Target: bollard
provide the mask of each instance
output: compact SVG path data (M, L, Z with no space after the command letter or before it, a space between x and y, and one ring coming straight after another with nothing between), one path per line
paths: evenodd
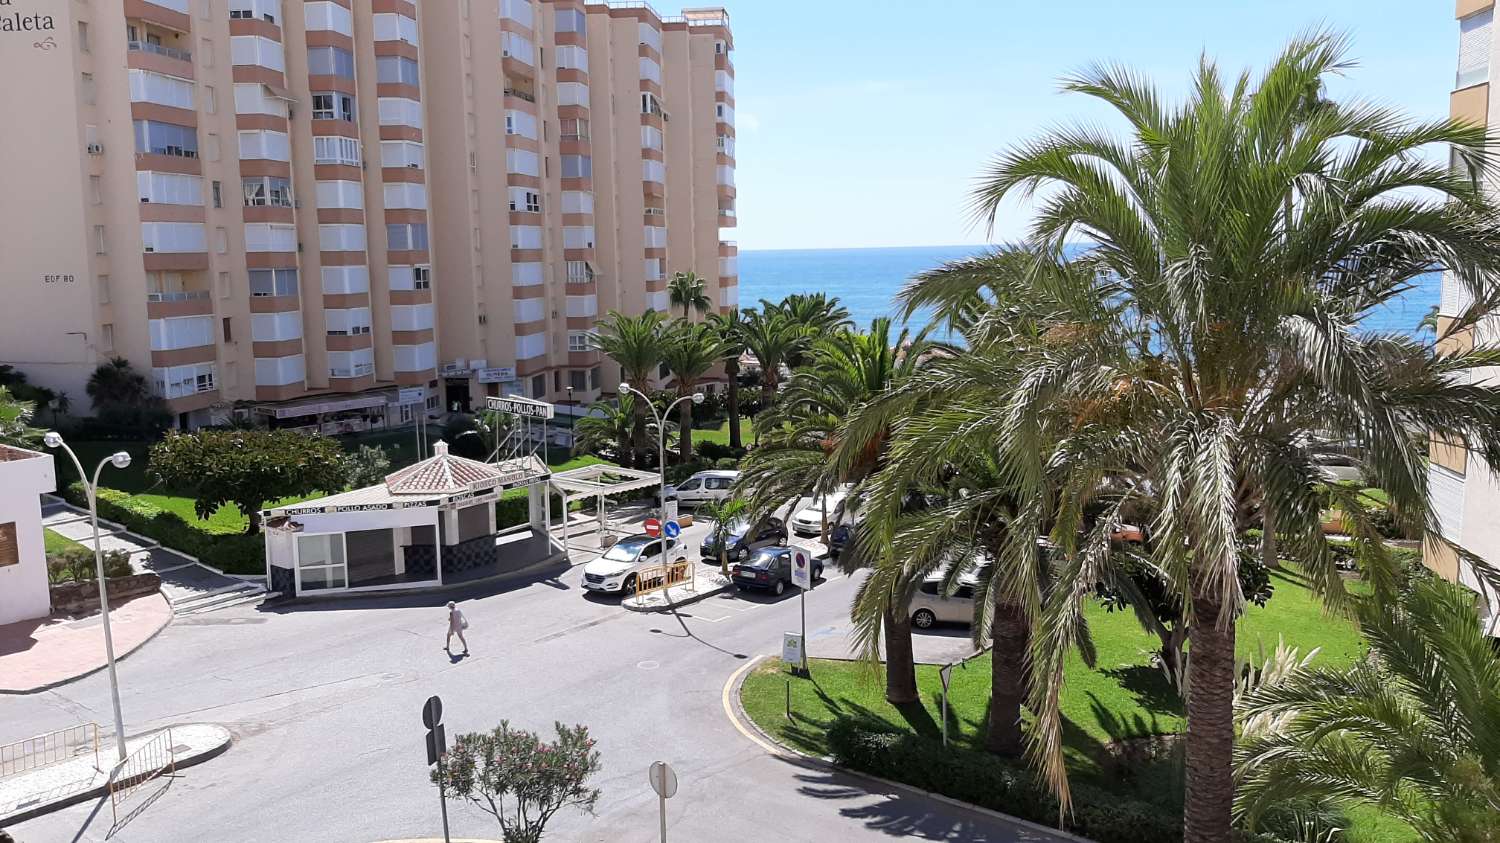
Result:
M792 722L792 718L790 706L790 681L789 678L786 682L786 691L785 714L787 720Z

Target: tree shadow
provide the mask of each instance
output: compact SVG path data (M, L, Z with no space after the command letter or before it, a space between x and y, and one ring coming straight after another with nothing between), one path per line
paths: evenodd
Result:
M1104 669L1098 672L1115 680L1124 690L1128 691L1143 708L1156 713L1179 715L1184 713L1183 703L1177 689L1171 683L1160 669L1150 665L1132 665L1123 667Z

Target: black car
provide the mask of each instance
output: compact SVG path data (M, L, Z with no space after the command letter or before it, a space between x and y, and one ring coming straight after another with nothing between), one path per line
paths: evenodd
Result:
M849 525L841 523L832 528L829 535L829 555L831 559L837 560L846 548L852 536L852 531Z
M754 528L746 521L742 520L732 523L728 544L728 558L732 561L747 559L752 551L769 546L777 546L784 547L788 544L789 536L785 523L779 518L769 517ZM718 544L714 541L714 537L711 532L700 545L700 557L702 561L716 563L720 561Z
M780 596L792 581L792 549L779 547L769 547L758 550L747 560L733 566L733 580L739 587L764 589ZM811 559L812 581L822 579L823 565L821 560Z

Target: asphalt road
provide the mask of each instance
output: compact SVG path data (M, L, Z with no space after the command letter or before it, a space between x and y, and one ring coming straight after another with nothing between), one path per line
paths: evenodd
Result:
M158 638L119 665L123 708L130 733L182 722L220 723L236 736L227 754L181 773L161 798L109 839L116 841L345 841L441 836L436 790L428 781L419 709L430 694L443 696L448 735L492 728L502 720L549 735L554 721L587 724L599 742L604 768L594 783L604 791L594 816L565 811L552 820L548 840L645 841L658 839L657 803L645 776L651 761L668 760L677 771L681 790L668 804L670 838L675 841L854 841L906 837L929 840L1030 841L1051 839L929 799L894 792L870 792L863 781L775 758L739 733L725 716L720 695L727 679L754 654L779 652L781 633L798 628L798 597L718 596L672 614L637 614L621 610L616 599L583 594L580 565L557 578L499 592L458 595L468 619L471 657L452 661L443 649L448 595L339 601L281 609L242 607L174 621ZM107 678L102 673L40 695L0 698L0 744L82 721L110 722ZM20 843L104 840L110 829L110 807L89 802L11 828ZM807 597L807 628L835 632L844 625L855 582L835 573ZM476 808L449 803L453 836L499 838L497 823ZM963 649L961 634L934 645ZM696 550L700 527L685 536Z

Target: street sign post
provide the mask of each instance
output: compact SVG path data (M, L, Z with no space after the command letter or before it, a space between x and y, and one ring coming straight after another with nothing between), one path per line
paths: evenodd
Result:
M663 514L665 519L669 521L674 521L677 519L679 510L679 501L675 498L666 498L663 503Z
M659 537L662 533L662 522L658 519L654 517L645 520L643 527L645 533L651 537Z
M677 778L675 773L667 762L657 761L648 768L648 779L653 790L659 796L660 830L660 843L666 843L667 835L666 800L674 796L677 791Z
M942 688L942 737L944 748L948 743L948 695L952 672L954 665L950 663L940 668L940 677Z
M439 697L434 694L424 703L422 711L422 722L428 730L426 737L427 759L429 765L437 765L440 802L445 843L449 843L450 837L446 806L446 799L443 781L443 758L446 752L445 730L441 722L442 716L442 703Z
M675 539L680 536L682 531L680 525L674 520L668 520L664 522L662 529L667 538Z
M812 588L812 572L810 554L804 549L795 547L792 551L792 564L791 568L792 582L799 588L799 604L801 619L801 638L805 646L806 636L806 613L805 606L806 592ZM801 670L803 675L808 675L810 671L804 654Z

